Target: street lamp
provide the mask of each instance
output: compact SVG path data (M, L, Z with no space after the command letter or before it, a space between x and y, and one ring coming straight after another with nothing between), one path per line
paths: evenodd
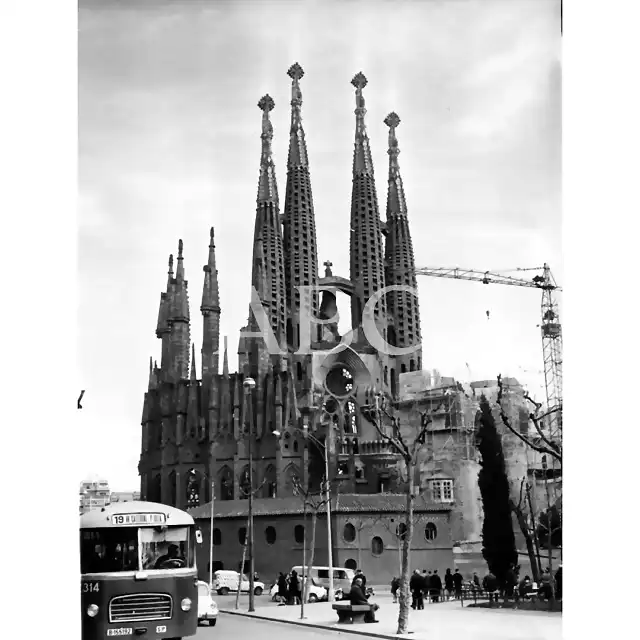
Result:
M256 385L255 379L248 377L243 382L244 393L245 392L249 431L248 436L249 492L248 498L249 502L248 510L249 530L249 565L249 612L255 612L254 599L254 538L253 515L253 466L252 453L253 423L253 406L251 394Z
M327 513L327 537L329 573L329 579L328 602L334 602L334 587L333 564L332 542L331 521L331 501L329 478L328 447L317 438L308 432L308 425L305 423L302 430L297 427L292 428L303 432L305 438L310 439L315 442L317 446L323 450L324 454L325 478L325 497ZM278 438L281 436L281 432L277 430L273 430L273 435ZM333 424L328 427L333 430ZM304 566L303 573L306 569Z

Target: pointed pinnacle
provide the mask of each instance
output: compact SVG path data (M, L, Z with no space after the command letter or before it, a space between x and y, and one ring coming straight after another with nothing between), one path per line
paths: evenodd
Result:
M258 103L258 107L264 112L268 112L274 109L275 103L273 99L267 94L261 98Z
M173 275L173 254L170 254L168 263L169 267L169 274L172 275Z
M366 86L368 82L366 76L362 72L358 72L354 77L351 82L352 85L358 89L362 89Z
M213 247L214 245L214 229L213 225L210 229L210 247Z
M196 370L195 349L195 345L196 344L192 343L192 351L191 358L192 356L191 371L191 380L196 380L197 378Z
M301 79L304 75L304 71L302 67L301 67L297 61L288 69L287 73L292 79L295 82Z
M399 125L401 121L399 117L395 112L392 112L388 114L384 120L384 122L387 126L391 128L395 128Z
M179 239L178 250L178 260L182 260L183 258L183 243L182 239Z

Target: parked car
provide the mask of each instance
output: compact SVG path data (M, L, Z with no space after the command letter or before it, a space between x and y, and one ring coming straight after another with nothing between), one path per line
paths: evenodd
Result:
M309 569L309 574L316 584L324 587L328 590L330 585L329 576L329 572L333 570L333 578L335 599L339 600L349 596L351 585L355 576L355 572L351 569L335 567L331 568L324 566L314 566ZM301 566L296 566L291 569L294 570L300 575L306 574Z
M203 581L198 581L198 623L205 621L207 621L210 626L215 626L218 615L218 607L214 600L212 599L211 592L207 583Z
M328 593L327 589L317 584L312 578L309 587L308 603L314 603L319 601L328 600ZM270 594L274 600L278 601L278 587L277 583L271 587Z
M225 570L217 570L214 575L214 588L219 595L226 595L230 592L237 592L240 584L240 592L249 592L250 585L248 577L244 574L240 577L239 573L235 571ZM265 589L264 583L260 581L254 581L254 595L261 596Z

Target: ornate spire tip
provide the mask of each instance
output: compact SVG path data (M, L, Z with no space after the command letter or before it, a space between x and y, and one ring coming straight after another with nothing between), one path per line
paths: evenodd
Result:
M213 240L214 238L214 227L211 227L210 230L210 239Z
M258 103L258 107L263 111L269 112L274 109L275 104L273 99L267 94L262 97Z
M362 89L366 86L368 82L367 79L362 72L358 72L354 77L351 82L352 85L357 88Z
M393 128L397 127L400 123L401 121L399 117L395 112L390 112L384 120L384 122L388 127Z
M179 239L178 250L178 259L180 260L184 257L182 256L183 250L183 243L182 239Z
M170 272L173 270L173 254L170 254L168 263Z
M304 71L302 67L301 67L297 61L288 69L287 74L293 79L291 80L297 81L301 79L304 75Z

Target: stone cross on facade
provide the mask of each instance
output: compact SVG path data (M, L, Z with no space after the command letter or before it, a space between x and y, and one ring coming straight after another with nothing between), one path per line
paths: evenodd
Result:
M325 277L329 277L333 276L331 268L334 264L330 261L328 260L323 263L325 267Z

